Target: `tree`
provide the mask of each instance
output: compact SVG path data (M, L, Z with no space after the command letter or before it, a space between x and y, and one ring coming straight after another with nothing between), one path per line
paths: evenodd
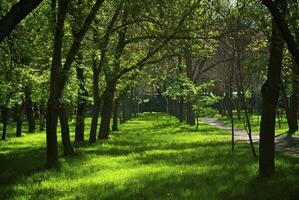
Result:
M275 169L275 149L274 145L275 131L275 123L276 109L280 90L281 78L281 71L283 56L283 51L284 43L281 34L275 21L273 19L272 26L272 32L270 50L270 58L269 62L267 79L262 88L262 115L260 127L260 143L259 172L261 176L270 176L274 173ZM278 3L283 4L281 1Z
M54 165L58 160L57 137L57 123L59 111L59 99L61 99L62 93L65 85L67 81L69 71L73 62L78 51L82 41L92 22L97 12L101 6L104 0L97 0L91 9L73 40L73 42L67 54L65 63L62 68L62 48L64 33L64 24L67 13L68 7L70 0L58 1L58 7L57 18L55 28L53 54L51 73L50 90L50 94L48 102L47 111L47 165L50 167ZM69 148L64 148L70 150L69 152L65 152L65 154L73 154L70 146L69 135L63 138L67 140L64 144L68 144Z

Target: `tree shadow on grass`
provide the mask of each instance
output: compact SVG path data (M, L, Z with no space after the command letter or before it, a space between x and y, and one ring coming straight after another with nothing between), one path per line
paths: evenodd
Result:
M163 115L163 121L153 120L153 117L143 116L133 121L139 122L133 125L132 122L121 127L121 132L114 132L111 140L88 146L80 147L80 153L74 157L65 158L61 161L68 164L62 164L62 169L58 167L55 182L64 179L70 180L70 185L77 181L81 184L76 184L69 190L62 190L58 186L37 187L25 193L32 199L66 198L71 199L210 199L291 199L297 195L299 181L295 173L298 168L298 160L279 155L278 174L274 177L267 180L257 178L257 163L251 156L250 149L247 144L238 144L235 152L231 153L229 140L223 139L228 135L208 126L203 126L198 130L200 134L191 133L189 127L181 129L182 124L169 124L164 121L167 117ZM45 158L45 150L41 147L28 147L21 149L16 148L7 155L0 155L0 185L5 185L4 192L0 191L0 199L17 198L23 191L15 195L18 190L14 187L14 183L22 184L29 182L20 180L42 170ZM54 174L46 174L30 177L30 184L35 184ZM113 180L108 179L103 182L85 181L96 176L109 176ZM216 136L216 138L205 140L199 140L200 136ZM131 172L124 177L118 178L127 172ZM145 120L150 120L153 125L149 125ZM9 177L9 168L14 174ZM105 164L102 159L108 158ZM111 161L118 164L111 165ZM97 163L92 162L99 159ZM219 138L218 135L225 135ZM2 162L7 163L2 166ZM87 162L87 166L82 165ZM189 133L190 137L185 135Z

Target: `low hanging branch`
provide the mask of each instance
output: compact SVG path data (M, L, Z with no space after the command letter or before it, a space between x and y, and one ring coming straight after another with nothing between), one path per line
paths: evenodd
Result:
M19 23L37 7L43 0L20 0L18 3L14 4L10 10L0 21L0 43L6 38Z
M283 16L280 12L276 5L275 5L274 1L270 0L262 0L262 2L268 9L273 17L274 21L276 22L281 33L284 39L288 46L288 48L290 52L295 60L297 64L297 68L299 71L299 51L298 46L288 27L288 25Z

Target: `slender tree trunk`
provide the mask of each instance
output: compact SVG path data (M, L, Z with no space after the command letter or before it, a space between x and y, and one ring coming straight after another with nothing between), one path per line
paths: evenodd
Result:
M281 117L281 114L278 108L277 109L277 113L276 111L277 116L276 114L278 121L277 119L278 123L278 129L281 129L281 123L282 121L280 115Z
M179 110L178 108L179 114L179 122L183 122L184 120L184 104L182 100L180 100L178 104L179 104Z
M118 114L119 106L119 102L117 99L114 104L113 111L113 120L112 131L118 131Z
M19 108L17 120L16 136L19 137L21 137L22 133L22 129L23 119L24 115L25 105L24 101L23 101Z
M229 103L230 101L229 106L229 113L231 124L231 144L232 150L233 152L235 148L234 133L234 123L233 108L233 104L232 89L232 78L231 76L229 83Z
M93 72L93 97L94 103L92 113L92 119L90 132L89 143L95 143L96 141L96 137L98 121L101 105L101 101L99 95L99 76L100 72L97 66L96 60L95 59L93 55L93 62L92 66Z
M272 32L270 50L270 59L269 63L267 79L265 83L262 88L262 115L260 127L260 151L259 168L259 172L261 176L270 176L274 173L275 169L275 147L274 143L275 133L275 120L276 110L279 94L281 79L281 69L283 57L283 48L284 44L280 33L275 22L273 20L272 25Z
M192 46L190 44L186 44L183 50L184 54L184 56L187 68L187 76L192 82L193 80L193 65L192 50ZM195 125L195 116L194 112L192 108L192 103L190 102L189 101L186 105L186 120L189 125Z
M27 116L28 122L28 132L30 133L34 133L35 131L35 120L34 116L33 105L31 97L31 92L29 88L28 91L25 92L25 108Z
M42 131L46 130L45 129L45 110L44 105L41 104L39 109L40 111L39 116L40 126L39 130Z
M74 153L73 148L71 144L70 138L70 134L68 122L68 118L66 112L65 107L62 103L59 110L59 117L61 129L61 133L63 146L64 156L72 155Z
M85 112L86 102L78 102L77 107L76 119L75 136L75 143L78 144L83 143L84 141L84 132L85 122L84 124L85 118Z
M110 127L110 123L111 115L113 108L113 100L116 88L116 83L111 83L111 85L107 87L103 95L103 103L101 115L101 122L99 134L98 137L98 139L104 140L102 139L108 139L109 137Z
M297 97L298 89L298 82L296 77L293 77L292 84L292 93L290 99L290 124L288 133L288 137L291 137L297 130L298 132L298 118L297 114L298 110L297 111L298 99L298 95ZM296 66L293 67L296 68ZM296 74L292 75L295 76L295 75Z
M122 95L119 102L119 122L120 124L124 123L123 114L124 116L123 109L124 106L123 103L124 100L123 95Z
M2 131L2 135L1 140L6 140L6 134L8 119L8 110L7 106L3 105L5 106L1 106L1 113L3 126Z
M289 104L289 100L287 96L286 90L284 84L281 89L281 95L283 104L286 114L287 121L289 129L290 130L291 125L292 127L291 122L291 113Z
M78 94L77 107L76 119L75 136L75 144L79 144L84 142L84 131L85 111L87 103L87 99L86 101L87 95L88 97L87 91L85 88L85 82L84 71L82 67L80 66L82 61L82 56L80 53L78 56L78 65L76 69L77 73L77 78L79 82Z
M248 111L248 106L246 102L245 95L245 93L243 85L243 78L241 66L241 60L240 51L238 48L237 53L237 66L239 78L238 81L238 93L240 93L239 100L241 104L241 106L240 108L244 110L244 113L247 126L247 132L249 139L252 152L254 158L257 159L257 155L255 150L252 138L251 122L250 121Z
M241 119L241 114L242 116L241 111L241 101L240 103L241 95L241 91L239 89L239 84L238 87L237 96L236 103L237 118L239 122Z
M189 125L194 126L195 124L195 116L194 112L192 108L192 104L191 103L187 103L186 105L187 109L187 121Z

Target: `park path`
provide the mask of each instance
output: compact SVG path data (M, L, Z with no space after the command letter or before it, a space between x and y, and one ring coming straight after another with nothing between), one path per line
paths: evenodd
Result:
M282 152L288 155L299 158L299 137L297 136L293 137L292 140L286 140L285 138L286 134L282 134L275 137L275 147L276 151ZM221 121L218 120L214 118L198 118L202 121L208 124L224 130L231 131L231 127L227 126ZM235 133L235 140L238 141L242 141L249 142L248 134L245 130L237 128L234 129ZM253 132L252 134L252 138L254 143L259 143L259 134Z

